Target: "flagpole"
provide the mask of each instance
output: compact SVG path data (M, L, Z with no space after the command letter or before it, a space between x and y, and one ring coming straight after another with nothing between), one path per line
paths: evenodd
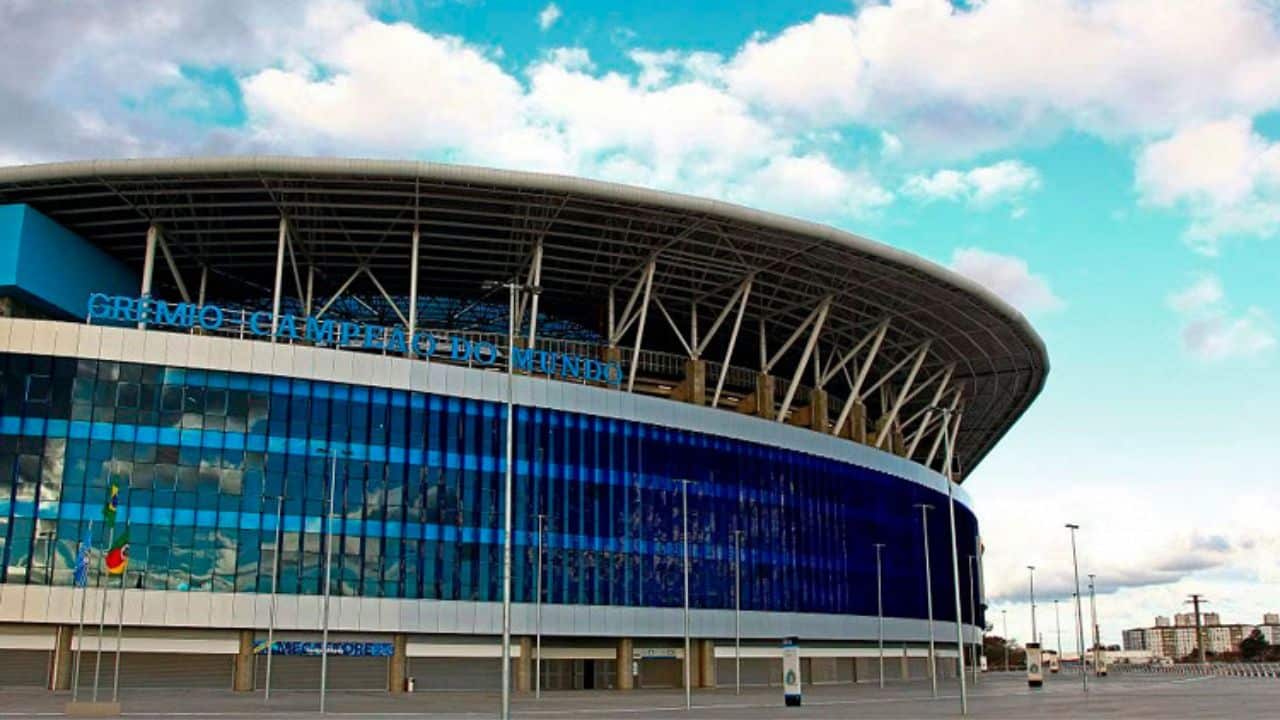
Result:
M101 584L100 621L98 631L92 697L92 702L97 702L100 676L102 649L102 638L105 622L108 579L106 575L106 549L103 549L101 557L101 564L100 576ZM109 535L106 548L114 544L114 523L109 529Z
M128 563L128 547L126 543L124 551L123 568L121 572L120 601L118 616L115 663L113 680L112 703L117 702L118 698L120 666L125 593L127 583ZM129 541L129 521L126 521L125 540Z
M78 689L85 622L87 600L89 567L85 566L84 582L81 586L81 599L79 619L79 628L75 638L76 644L76 653L74 659L74 668L73 672L74 680L72 699L74 703L78 698ZM88 524L87 539L87 548L83 549L86 554L86 560L91 553L92 539L93 519L90 519ZM77 565L79 564L81 548L77 547Z

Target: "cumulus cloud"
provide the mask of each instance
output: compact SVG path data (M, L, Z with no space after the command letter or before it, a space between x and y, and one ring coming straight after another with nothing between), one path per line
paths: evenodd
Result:
M728 61L726 75L732 91L771 112L808 125L837 125L853 121L892 128L918 151L964 154L1075 128L1109 137L1167 131L1232 112L1249 115L1275 106L1280 99L1280 30L1263 4L1242 0L1207 3L1169 3L1158 0L990 0L961 7L947 0L892 0L882 5L864 5L851 15L821 15L771 36L756 36Z
M1179 312L1192 312L1217 305L1224 299L1224 293L1221 282L1215 275L1205 275L1198 279L1185 289L1172 293L1168 298L1168 303L1171 308Z
M543 8L538 15L538 23L539 27L542 31L546 31L552 27L562 16L562 11L553 1Z
M1033 313L1058 309L1063 306L1063 301L1053 293L1045 277L1031 272L1024 259L970 247L957 249L953 254L950 267L957 272L981 284L1024 313Z
M965 171L946 169L938 170L930 174L916 174L908 177L902 185L903 193L923 201L942 200L966 200L975 206L984 207L1003 202L1017 202L1026 194L1038 189L1041 181L1038 171L1022 162L1015 160L1006 160L990 165L978 167Z
M1199 358L1210 361L1257 355L1275 347L1277 341L1274 326L1270 318L1260 307L1250 307L1238 316L1218 315L1194 319L1186 323L1182 333L1183 346Z
M1237 314L1232 314L1220 279L1213 275L1206 275L1197 279L1188 287L1170 294L1167 300L1169 306L1182 317L1183 325L1181 339L1184 349L1202 360L1215 361L1258 355L1275 347L1277 339L1273 322L1262 308L1252 306Z
M1254 131L1250 120L1238 117L1189 127L1163 140L1149 144L1141 152L1137 163L1136 184L1142 199L1153 206L1183 208L1191 214L1191 225L1187 232L1187 240L1194 249L1209 255L1216 255L1222 238L1238 235L1271 236L1280 231L1280 141L1271 141Z
M458 38L433 35L412 27L367 19L315 54L311 64L290 69L270 68L249 76L242 82L250 128L256 138L312 148L354 147L367 154L400 155L407 148L460 161L584 175L713 196L821 218L845 217L882 206L893 198L865 169L841 167L821 152L801 151L797 140L752 113L746 103L706 79L709 60L697 54L633 52L639 76L597 72L584 48L555 48L526 68L523 82L503 70L495 59Z

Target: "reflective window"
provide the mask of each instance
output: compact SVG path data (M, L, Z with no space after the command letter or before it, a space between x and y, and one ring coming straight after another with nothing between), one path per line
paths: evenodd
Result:
M130 586L196 592L270 592L319 594L329 553L335 594L495 602L501 595L505 407L498 403L319 382L125 363L0 354L0 581L70 585L76 547L93 520L93 545L100 550L111 539L100 518L110 482L120 484L118 533L127 519L132 542ZM552 603L677 607L683 599L683 524L688 523L691 599L696 608L734 607L734 532L741 531L740 583L743 609L875 615L875 542L883 542L886 613L902 617L926 617L923 531L918 503L933 504L927 525L936 618L953 618L946 497L884 473L796 452L692 432L541 408L521 408L515 421L513 594L518 602L532 602L536 588L539 515L543 532L542 599ZM965 592L978 529L971 512L957 507L962 588ZM332 504L332 535L324 522Z

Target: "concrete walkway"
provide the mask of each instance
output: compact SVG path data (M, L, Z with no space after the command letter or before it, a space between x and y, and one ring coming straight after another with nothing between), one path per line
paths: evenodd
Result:
M806 687L802 708L784 708L780 689L750 688L737 697L731 690L696 691L692 713L684 709L684 694L678 690L545 692L540 702L525 694L515 695L514 718L690 718L726 720L745 718L941 718L959 716L958 684L950 681L941 686L936 700L925 683L893 684L883 690L873 685ZM971 717L1010 718L1027 716L1113 718L1280 717L1280 680L1212 677L1182 678L1122 675L1091 682L1088 696L1081 692L1078 676L1052 676L1042 690L1029 690L1021 676L996 674L984 675L977 688L970 688ZM282 691L274 692L271 705L264 705L261 694L235 694L225 691L194 690L188 691L129 689L121 695L124 716L194 718L319 717L316 692ZM394 696L379 692L330 692L327 703L331 715L367 718L421 717L436 720L497 717L497 693L433 692ZM70 695L29 689L0 689L0 717L36 717L61 715Z

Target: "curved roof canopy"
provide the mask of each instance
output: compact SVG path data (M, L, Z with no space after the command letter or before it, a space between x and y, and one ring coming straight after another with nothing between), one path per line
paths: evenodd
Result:
M917 427L942 425L928 405L948 405L958 396L962 413L955 451L962 476L980 461L1040 392L1049 366L1044 344L1022 315L978 284L915 256L834 228L716 201L576 178L430 163L271 157L229 157L79 162L0 168L0 203L27 203L134 268L142 269L148 226L158 224L177 267L191 289L205 267L209 301L253 305L271 301L281 218L287 219L289 253L283 294L299 297L312 267L316 302L343 292L370 310L402 315L394 305L408 296L413 230L419 231L419 296L484 303L483 282L530 276L540 253L540 316L588 331L627 346L644 327L643 347L721 362L739 325L730 365L759 370L764 356L783 396L792 379L830 392L833 420L856 386L869 407L871 424L895 408L908 442ZM155 296L177 292L171 277L157 259ZM923 462L932 441L926 439L912 456ZM649 304L642 302L650 275ZM740 326L736 315L746 295Z

